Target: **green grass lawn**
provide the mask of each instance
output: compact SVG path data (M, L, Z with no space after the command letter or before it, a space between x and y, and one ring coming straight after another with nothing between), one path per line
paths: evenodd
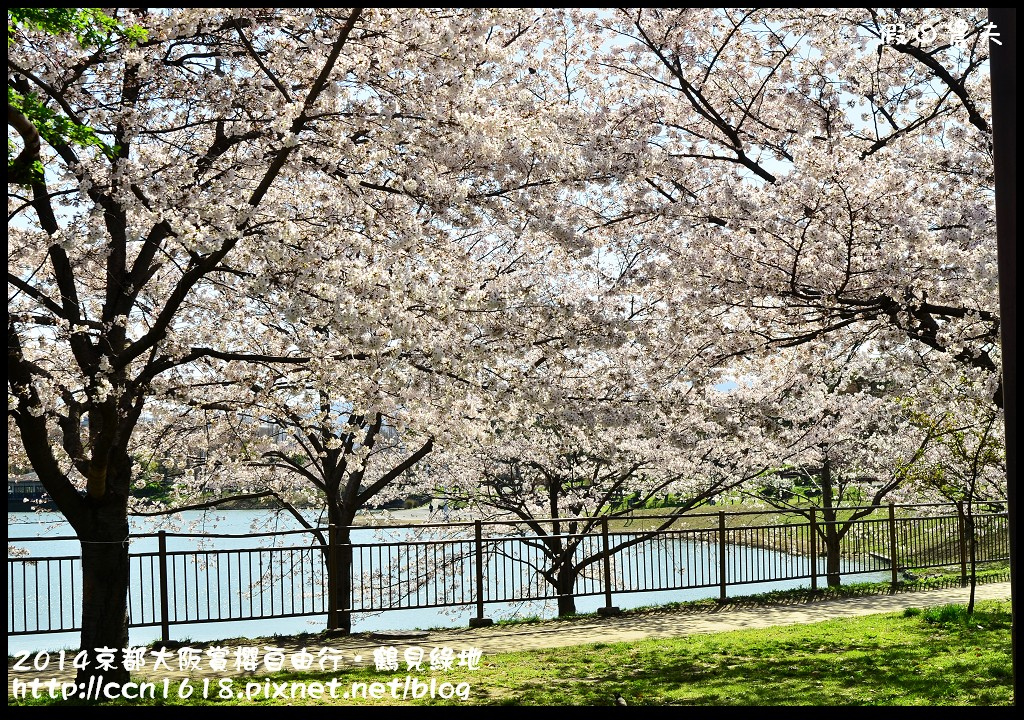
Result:
M475 670L457 667L449 671L411 673L425 689L432 678L438 691L445 682L449 698L402 697L407 670L390 673L362 669L325 673L280 673L251 679L256 698L218 699L215 685L205 701L195 692L190 700L138 700L110 702L125 705L166 704L266 706L301 705L543 705L588 706L613 705L616 691L631 705L776 706L793 705L1008 706L1013 704L1009 602L982 601L969 619L962 605L834 620L817 624L769 628L628 643L600 644L484 656ZM293 689L300 691L336 679L336 699L291 697ZM55 705L80 703L43 700L19 701L9 697L9 705ZM256 684L288 695L267 700ZM234 678L230 696L247 687L245 678ZM375 681L378 698L371 697Z

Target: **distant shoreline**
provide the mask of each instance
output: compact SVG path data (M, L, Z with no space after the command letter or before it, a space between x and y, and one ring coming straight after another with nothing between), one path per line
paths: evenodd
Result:
M431 522L442 523L446 522L441 511L437 508L431 513L430 504L408 509L380 510L363 510L358 512L354 524L359 525L376 524L371 522L374 518L386 524L414 523L419 524ZM13 510L9 508L8 515L61 515L56 508L26 509ZM256 511L264 510L269 511L279 509L266 506L252 506L248 507L226 507L210 508L209 510L216 512ZM141 517L129 512L129 517ZM308 510L313 508L297 508L301 510ZM192 512L190 509L182 512Z

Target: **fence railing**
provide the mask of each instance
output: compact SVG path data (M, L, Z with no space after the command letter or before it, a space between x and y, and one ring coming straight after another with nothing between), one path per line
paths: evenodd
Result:
M132 535L132 542L150 549L130 552L130 627L159 626L166 642L174 625L444 607L473 607L472 624L486 624L489 604L604 596L606 614L614 612L613 595L671 590L715 589L722 600L730 587L786 581L805 581L813 589L837 570L843 581L882 574L895 590L903 580L903 571L957 567L963 582L967 580L969 543L963 511L954 506L890 506L859 520L824 522L820 513L687 513L677 525L660 530L631 529L646 519L636 515L629 523L589 518L535 521L539 534L522 522L500 521L349 528L351 542L333 548L310 540L308 531L237 535L155 533ZM30 556L8 557L8 635L79 631L81 611L81 557L69 553L33 558L33 544L75 538L9 538L9 544L26 548ZM1009 560L1009 538L1006 512L987 512L973 516L976 560L982 565ZM331 565L349 576L347 597L330 598L328 576ZM200 540L215 547L180 549L183 543ZM272 540L273 546L254 546L261 537ZM352 558L348 568L338 564L338 557Z

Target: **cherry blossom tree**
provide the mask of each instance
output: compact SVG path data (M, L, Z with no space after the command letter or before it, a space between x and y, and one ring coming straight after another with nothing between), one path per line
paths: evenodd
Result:
M271 497L310 532L324 552L328 595L332 600L329 628L350 631L351 621L347 603L352 591L351 528L359 511L418 492L419 487L409 471L430 454L442 425L437 419L443 408L405 400L399 407L388 393L384 372L377 376L378 391L374 396L342 394L368 390L363 374L370 375L374 359L357 360L350 358L345 361L315 361L294 368L248 367L244 387L239 387L240 372L222 374L215 391L172 414L170 434L185 434L178 442L203 451L203 470L190 481L178 482L169 508L196 507L196 500L214 494L216 498L198 501L202 507L234 501L235 497ZM345 383L349 375L360 378L358 383ZM181 391L195 393L195 382ZM193 431L206 424L204 433ZM187 418L200 416L198 423ZM319 518L308 516L311 509Z
M150 40L135 47L113 46L96 53L68 38L25 32L8 58L9 87L25 96L33 95L74 124L92 128L110 152L84 150L51 134L43 148L37 128L20 123L18 133L47 171L31 179L28 196L8 195L12 216L24 220L11 227L9 259L9 408L26 454L45 488L82 542L83 602L81 647L86 650L127 647L128 530L126 511L131 478L131 443L152 381L163 372L224 350L209 347L209 316L188 327L218 291L216 277L232 273L224 258L251 239L262 219L258 213L296 152L298 134L311 129L329 79L360 18L355 12L325 22L332 29L308 67L272 93L262 86L280 74L262 70L260 53L246 49L254 24L235 15L214 13L132 19L142 26L160 25ZM117 685L129 679L123 664L105 675ZM92 666L79 672L82 677L99 672Z
M83 649L127 646L127 502L132 479L132 450L141 429L160 424L142 420L147 399L171 386L201 386L210 367L219 364L305 365L315 358L273 339L281 306L301 314L303 281L325 270L316 259L333 237L346 232L369 247L388 243L396 253L412 247L454 271L461 265L450 244L432 245L440 226L420 226L420 206L448 207L447 224L472 226L480 212L502 212L542 152L516 148L520 169L502 161L507 148L491 139L508 125L529 128L479 89L509 46L528 29L513 10L503 22L485 10L177 10L121 11L114 19L149 31L148 39L133 46L116 40L96 51L72 38L20 27L8 57L9 91L30 97L75 127L89 128L103 144L75 144L60 134L44 133L9 103L9 122L20 138L19 163L43 165L24 190L9 185L9 417L23 453L83 544ZM476 193L491 205L466 209L467 181L485 176ZM369 293L398 279L361 277L353 282ZM122 667L103 675L112 684L128 680ZM476 279L462 284L463 292L483 299ZM347 281L345 276L322 275L324 285ZM446 372L442 348L432 370ZM340 301L335 314L358 313ZM344 356L344 347L327 350L331 357Z
M584 229L615 227L617 236L632 234L645 249L643 258L668 261L638 266L648 292L678 299L678 323L690 337L706 330L692 319L716 318L703 346L708 368L762 363L755 374L786 393L786 367L819 363L823 353L862 351L884 359L872 372L889 390L911 395L920 377L949 378L1001 407L987 62L990 35L983 12L967 10L903 10L631 9L574 13L576 26L594 33L574 61L603 78L597 93L608 120L599 142L615 180L585 200ZM817 418L824 426L854 421L842 442L873 445L890 465L867 471L853 456L842 477L830 455L831 441L805 450L808 465L827 469L833 483L870 475L881 483L861 497L874 498L906 485L906 464L920 457L921 446L904 447L896 428L876 433L879 398L870 393L801 392L807 405L795 417ZM928 27L918 40L906 38ZM802 382L818 383L812 372Z
M21 184L9 185L9 435L83 542L83 649L127 645L127 509L134 454L187 409L217 416L227 463L262 458L339 492L334 511L342 521L364 489L442 448L464 487L484 484L495 498L519 481L528 514L598 512L618 492L677 493L693 502L784 460L800 444L791 435L782 443L760 421L786 384L788 364L807 368L825 345L866 349L904 389L914 377L953 378L1000 406L986 35L978 11L751 9L426 9L177 9L111 11L118 26L142 28L148 35L113 33L99 47L28 25L16 27L9 49L9 120ZM807 374L806 415L859 428L878 400L870 392L848 393L848 409ZM303 458L251 444L255 419L293 430ZM407 442L380 467L364 463L390 427ZM906 42L890 26L917 27L936 18L944 39ZM748 369L766 381L723 395L713 385ZM903 458L897 441L883 456ZM127 681L123 666L105 680Z
M912 470L911 478L923 492L936 494L947 501L955 503L967 545L970 591L968 614L973 613L977 578L977 547L983 530L977 526L975 510L984 501L1000 505L1007 500L1005 435L1002 423L1002 413L974 393L965 392L965 384L948 382L911 405L910 413L914 423L935 436L936 440Z
M580 575L598 570L604 558L654 536L644 533L612 543L607 552L586 542L609 519L630 516L647 502L670 497L673 507L657 524L658 531L671 527L682 514L764 472L765 468L729 465L729 461L749 460L739 449L736 457L714 457L705 449L704 462L680 464L676 456L689 452L700 453L700 449L675 445L681 439L667 430L659 441L618 427L595 424L585 433L582 428L562 426L546 428L539 424L462 458L464 463L445 462L446 468L477 479L470 488L451 479L444 487L447 498L470 505L475 516L513 522L528 529L531 537L524 542L540 551L545 563L536 568L537 576L556 592L559 616L576 613L574 587Z
M779 384L772 385L773 406L759 416L748 416L750 421L764 423L764 431L790 450L790 461L744 487L744 493L770 506L802 515L810 522L814 513L816 538L825 547L826 579L830 587L840 586L842 543L857 521L877 510L882 504L920 498L919 487L913 480L917 467L936 440L937 433L915 423L906 400L924 380L920 372L915 373L912 358L880 357L861 346L852 353L837 353L837 346L808 342L799 352L779 353L771 363L786 368L784 376L777 367L772 374ZM808 362L808 349L816 345L820 351Z
M716 351L721 359L824 339L871 338L884 353L909 343L937 373L953 374L965 367L985 380L981 385L1000 406L999 366L989 93L987 16L981 9L700 9L624 9L580 14L577 22L605 40L585 63L603 74L602 104L611 116L608 161L616 170L615 203L608 203L605 221L643 233L672 263L664 282L698 289L684 312L699 304L718 308L730 322Z
M783 460L772 453L777 447L754 426L740 422L755 392L728 397L716 391L696 349L658 330L666 309L630 289L617 272L605 277L612 263L589 267L604 279L592 285L586 312L578 315L569 308L549 312L549 331L559 340L532 347L504 373L496 373L492 391L479 394L475 407L476 433L441 450L437 459L446 497L471 508L474 516L512 521L528 529L533 538L524 542L539 550L542 561L535 574L557 594L559 615L575 613L574 587L580 575L596 570L607 556L647 540L648 534L620 540L606 550L586 543L607 519L631 515L634 506L671 497L674 508L658 523L658 530L670 527L682 514L743 483ZM582 282L583 266L576 266L577 282ZM553 317L566 324L553 326Z

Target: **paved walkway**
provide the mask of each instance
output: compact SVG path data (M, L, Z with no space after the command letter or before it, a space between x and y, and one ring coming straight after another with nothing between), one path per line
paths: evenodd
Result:
M542 623L401 633L364 633L348 636L325 637L320 635L292 641L280 638L264 643L246 641L247 646L257 645L261 662L270 643L284 652L286 669L290 669L290 660L303 650L317 658L339 658L338 669L354 665L373 666L375 649L395 647L401 663L406 647L422 647L427 655L434 648L451 648L457 657L462 650L479 649L484 657L497 653L604 642L622 642L774 626L813 623L838 618L899 611L909 607L923 608L951 603L967 603L969 588L956 588L773 605L733 604L690 610L668 610L603 618L593 617L546 621ZM154 669L152 656L136 675L152 680L191 678L219 678L254 674L234 668L237 656L234 644L226 643L227 669L210 668L209 644L196 648L203 653L199 669L180 671L176 647L167 660L168 668ZM72 680L73 670L21 671L9 660L9 694L14 679ZM1010 582L978 585L976 599L1010 599ZM334 669L329 660L326 669ZM258 672L267 671L262 665Z

